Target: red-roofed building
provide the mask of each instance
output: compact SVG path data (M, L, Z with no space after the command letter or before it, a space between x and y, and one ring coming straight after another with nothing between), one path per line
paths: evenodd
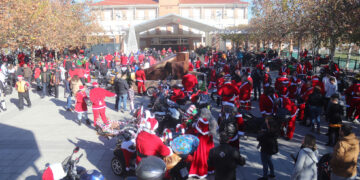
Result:
M219 38L213 38L213 32L223 30L228 27L235 26L242 24L248 24L248 15L247 17L249 3L239 0L105 0L92 4L91 10L96 13L98 21L109 36L116 37L116 42L123 38L126 43L126 38L129 33L130 26L134 26L137 38L138 44L141 48L150 47L159 49L171 47L175 49L185 49L179 46L182 46L188 49L193 49L200 45L212 45L216 44ZM225 42L221 42L218 48L223 50Z

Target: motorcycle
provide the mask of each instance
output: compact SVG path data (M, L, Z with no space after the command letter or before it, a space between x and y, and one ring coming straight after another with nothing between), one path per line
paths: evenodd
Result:
M43 180L57 179L66 180L86 180L90 179L103 180L105 179L103 175L98 171L96 170L92 170L88 171L84 168L76 165L79 163L80 159L83 155L83 154L73 160L73 155L78 152L80 148L76 147L73 151L71 155L66 158L62 163L58 163L52 164L46 168L43 174L42 179Z
M146 93L149 97L153 97L154 95L156 98L156 94L165 90L170 90L171 88L170 84L170 80L168 78L168 81L167 79L165 83L162 79L158 84L158 87L152 86L148 87L146 91Z

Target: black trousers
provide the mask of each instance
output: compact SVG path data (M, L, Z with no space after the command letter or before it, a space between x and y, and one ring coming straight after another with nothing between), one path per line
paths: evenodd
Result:
M58 98L59 94L59 85L54 85L53 84L52 89L54 89L54 94L55 98Z
M328 140L329 144L334 145L335 145L338 139L339 135L339 129L341 128L333 127L329 127L329 133Z
M24 107L24 98L27 102L27 105L30 106L31 106L31 102L29 96L29 91L25 91L27 92L18 92L19 102L19 109L23 109Z
M254 98L257 99L259 95L260 98L261 92L261 83L255 83L253 84L254 92Z

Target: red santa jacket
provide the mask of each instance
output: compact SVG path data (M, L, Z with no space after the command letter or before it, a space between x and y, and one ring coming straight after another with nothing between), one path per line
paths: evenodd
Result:
M214 82L214 84L217 80L216 75L216 70L212 69L214 70L211 70L210 77L210 82Z
M140 64L143 64L144 58L145 60L145 55L144 54L140 54L138 57L138 60Z
M230 69L229 65L225 64L223 68L223 72L226 74L229 74L230 73Z
M308 99L310 95L311 94L313 93L313 89L315 88L311 87L307 87L307 86L305 83L301 89L301 94L300 92L301 97L305 103L306 102L307 102Z
M199 60L196 61L196 66L195 67L196 69L200 69L201 63L201 61Z
M352 85L347 89L346 89L344 93L345 93L347 99L350 100L353 98L357 98L356 99L360 98L360 83L355 83Z
M157 156L164 157L168 156L172 154L172 152L169 147L164 144L159 137L154 134L151 134L145 131L141 131L137 136L136 141L136 150L138 154L136 158L136 162L139 163L143 157L150 156Z
M136 80L137 81L141 82L145 82L146 78L144 70L140 69L141 70L137 70L135 74Z
M113 57L111 54L109 54L105 56L105 60L110 61L114 58Z
M305 63L305 67L307 71L311 71L312 69L312 64L307 60Z
M191 74L187 73L189 74L184 75L182 81L182 83L184 87L185 91L187 91L192 92L194 87L198 84L198 81L195 75Z
M41 73L41 72L40 68L35 68L34 77L35 79L39 78L39 77Z
M75 108L75 112L83 112L87 111L87 105L85 100L88 98L86 92L82 91L79 91L76 95L76 101Z
M311 79L312 83L312 87L318 86L321 88L321 92L324 96L325 92L325 88L323 83L321 82L323 81L320 81L319 77L315 75L316 76L312 76Z
M265 73L264 76L263 83L264 87L267 87L271 85L271 78L269 74L267 73Z
M307 73L306 67L304 65L300 64L299 63L296 70L298 75L306 75Z
M277 77L275 84L275 88L279 93L279 95L285 95L287 94L287 90L289 86L289 79L286 77L279 77L278 79Z
M288 97L291 99L296 99L300 88L301 86L302 81L299 79L295 77L291 77L290 80L290 84L288 88Z
M170 99L175 102L180 99L184 99L185 97L185 96L184 92L180 89L173 89L173 94Z
M194 66L190 61L189 63L189 67L188 71L193 71L194 67Z
M244 82L240 85L239 89L240 93L239 91L239 99L241 103L251 102L250 101L251 93L252 87L251 89L251 84L248 82Z
M204 60L204 64L208 64L209 62L209 56L205 56Z
M278 75L281 76L284 71L287 75L290 75L290 70L287 66L284 66L280 67Z
M222 97L222 101L229 102L233 103L234 101L234 96L238 95L239 93L239 89L232 84L233 83L227 82L223 84L218 91L218 95Z
M274 113L275 109L275 101L278 97L277 94L275 94L271 97L264 94L262 94L259 99L259 107L261 114L266 115L272 115Z
M105 97L112 97L116 95L116 94L106 90L102 88L96 87L98 88L91 89L90 92L90 100L92 103L92 109L101 109L106 107L105 101Z
M237 113L235 116L237 123L239 132L240 131L244 131L245 129L245 125L242 114L241 113Z
M126 66L128 64L128 60L127 56L123 55L121 57L121 64L122 66Z
M289 98L285 97L280 97L279 99L281 102L281 106L286 109L291 113L292 117L296 115L298 109L297 107Z

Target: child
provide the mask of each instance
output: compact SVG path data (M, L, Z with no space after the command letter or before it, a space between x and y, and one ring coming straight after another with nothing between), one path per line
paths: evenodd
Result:
M83 85L79 86L79 90L76 94L76 101L75 108L75 112L77 112L77 114L78 124L81 125L82 118L85 117L87 125L90 125L90 121L87 115L87 106L86 101L88 98L86 93L85 90L86 89L85 86L81 86Z

